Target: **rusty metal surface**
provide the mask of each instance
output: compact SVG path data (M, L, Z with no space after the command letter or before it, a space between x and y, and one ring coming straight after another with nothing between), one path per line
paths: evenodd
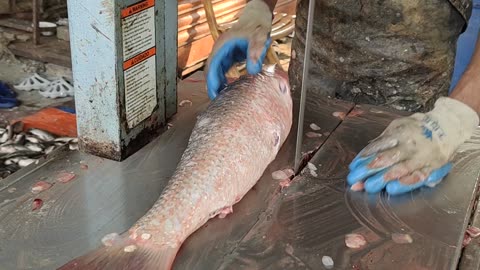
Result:
M32 22L33 26L33 41L34 45L38 45L39 43L40 31L39 29L40 5L38 0L32 0L33 18Z
M455 158L455 168L445 181L434 189L425 189L401 196L388 197L384 194L370 195L346 191L345 178L348 172L348 165L358 151L381 132L392 119L399 116L373 107L363 106L356 108L336 130L310 162L318 168L313 175L309 169L305 169L300 177L295 178L291 186L285 189L272 201L255 226L229 255L219 269L327 269L322 266L322 256L329 256L333 259L336 269L418 269L427 270L456 269L461 250L464 232L469 220L472 203L476 196L477 181L480 169L480 130L469 143L464 144ZM347 248L345 242L345 234L358 233L364 235L368 242L365 247L357 250ZM392 233L409 234L414 241L410 244L399 244L392 241Z

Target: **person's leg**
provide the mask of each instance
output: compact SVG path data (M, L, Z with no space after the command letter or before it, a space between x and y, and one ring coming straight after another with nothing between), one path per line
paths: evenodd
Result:
M456 41L465 26L465 19L455 7L447 0L406 1L384 0L346 0L342 1L330 0L317 0L316 6L309 80L309 91L314 91L342 99L368 104L383 105L402 110L413 111L426 111L431 109L438 97L447 95L454 63ZM300 0L297 9L297 19L295 35L292 45L295 57L291 59L289 71L291 84L296 95L301 84L302 67L308 2Z

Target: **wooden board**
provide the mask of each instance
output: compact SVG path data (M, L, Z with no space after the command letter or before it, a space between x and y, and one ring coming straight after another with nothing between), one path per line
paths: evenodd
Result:
M66 41L59 40L55 37L40 37L40 44L36 46L30 41L28 42L21 42L19 41L11 43L8 47L15 55L24 57L30 59L48 63L50 63L66 67L71 68L70 47L70 43Z
M0 19L0 26L2 26L12 28L14 29L32 33L33 31L32 23L31 21L18 19L12 18L3 18L5 19Z

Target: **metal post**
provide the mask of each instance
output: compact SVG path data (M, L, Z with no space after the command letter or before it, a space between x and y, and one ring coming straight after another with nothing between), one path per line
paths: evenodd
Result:
M73 73L77 119L77 127L81 150L99 156L118 161L123 160L151 141L162 132L168 119L176 113L177 105L176 87L177 51L177 1L163 0L84 0L82 1L68 1L68 7Z
M39 43L39 20L39 0L33 0L32 4L33 16L33 43L36 45L40 44Z
M11 14L15 13L16 9L16 0L9 0L9 11Z

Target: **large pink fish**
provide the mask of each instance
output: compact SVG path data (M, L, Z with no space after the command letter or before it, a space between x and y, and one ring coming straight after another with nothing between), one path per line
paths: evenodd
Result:
M290 131L292 123L292 102L287 73L272 66L263 70L260 74L253 76L247 75L227 86L198 118L193 130L187 147L170 181L153 207L127 232L113 240L111 244L95 250L64 265L61 269L117 270L125 269L140 270L167 270L171 269L177 253L183 242L200 227L217 215L221 218L232 212L232 206L243 198L246 193L255 185L267 167L275 158Z

